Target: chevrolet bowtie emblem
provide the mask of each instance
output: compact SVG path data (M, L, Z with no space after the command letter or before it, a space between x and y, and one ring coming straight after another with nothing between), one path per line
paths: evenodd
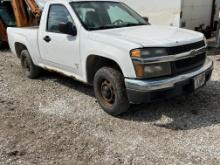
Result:
M190 54L192 55L190 56L194 56L193 57L205 52L205 49L201 49L199 50L192 50Z
M198 51L196 50L192 50L191 52L191 56L195 56L198 55Z

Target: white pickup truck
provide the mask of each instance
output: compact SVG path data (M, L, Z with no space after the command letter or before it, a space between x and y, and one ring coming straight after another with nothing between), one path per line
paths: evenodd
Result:
M185 93L191 92L205 85L211 76L213 68L213 61L206 56L206 49L207 45L203 34L196 32L173 27L159 26L150 25L147 21L125 4L114 0L95 1L89 0L54 0L46 2L39 27L17 28L8 28L7 30L10 47L13 53L19 57L25 74L30 78L36 78L42 69L46 69L58 72L94 86L95 95L102 108L108 113L112 115L118 115L128 110L130 103L137 104L176 96Z

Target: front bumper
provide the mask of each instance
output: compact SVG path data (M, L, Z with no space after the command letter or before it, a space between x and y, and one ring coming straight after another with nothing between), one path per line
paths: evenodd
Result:
M207 74L206 75L206 83L210 78L212 73L213 67L213 62L211 59L207 58L205 64L201 67L190 71L190 72L179 75L174 77L170 77L153 79L145 80L129 79L125 79L125 83L129 100L132 103L144 103L149 102L160 99L163 99L176 96L185 93L189 93L194 91L193 78L203 73Z

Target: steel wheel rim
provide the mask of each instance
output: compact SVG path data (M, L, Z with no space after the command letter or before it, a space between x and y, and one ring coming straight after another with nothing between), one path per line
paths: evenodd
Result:
M112 85L110 81L106 80L103 80L101 83L100 91L101 95L101 96L105 102L106 104L107 102L107 104L112 106L115 102L115 92Z

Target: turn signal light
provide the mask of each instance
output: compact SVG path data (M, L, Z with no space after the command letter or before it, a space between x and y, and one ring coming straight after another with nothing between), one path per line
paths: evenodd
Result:
M132 50L131 53L131 57L133 57L137 58L141 57L141 50L135 49L136 50Z
M134 64L136 75L136 76L140 78L144 76L145 72L144 70L144 66L140 64Z

